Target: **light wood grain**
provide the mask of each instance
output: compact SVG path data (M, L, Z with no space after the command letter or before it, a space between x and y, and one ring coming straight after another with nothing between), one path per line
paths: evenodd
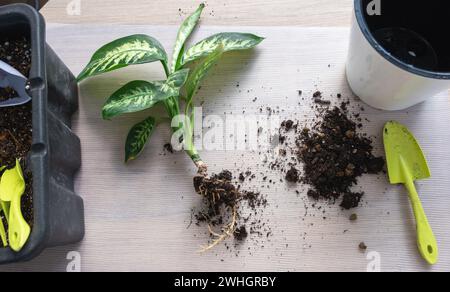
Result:
M382 142L379 135L385 121L396 119L408 125L422 143L433 172L433 179L418 183L424 205L439 242L441 256L439 265L431 268L424 264L417 251L413 218L405 189L388 184L384 176L365 176L360 187L366 192L365 206L355 211L360 216L356 224L348 220L350 212L342 212L336 206L326 207L325 221L321 211L304 208L311 205L302 187L295 188L281 183L260 190L268 196L269 206L261 217L270 224L274 235L269 240L251 236L246 243L236 248L242 253L239 257L222 247L201 256L197 251L208 239L205 230L194 225L188 228L191 208L200 206L200 199L192 189L192 177L196 171L185 154L163 155L163 145L171 138L167 127L161 126L139 160L127 165L123 164L123 145L129 127L150 113L128 115L109 122L101 120L100 113L104 99L121 85L132 79L155 79L163 77L160 65L154 64L126 69L85 82L81 87L80 110L74 122L74 127L82 142L83 165L77 180L77 190L85 200L87 234L80 245L50 249L31 263L1 267L0 271L64 271L67 265L66 254L70 251L80 251L83 271L365 271L369 260L357 249L361 240L381 255L381 270L386 271L444 271L450 269L450 212L450 196L446 193L450 187L450 158L448 154L450 115L450 104L445 93L407 111L390 113L367 108L362 116L371 121L366 124L366 132L376 136L376 153L382 154ZM281 117L289 117L306 122L313 115L309 106L300 102L297 91L301 89L307 97L319 87L326 96L340 92L346 96L351 96L344 73L349 31L345 28L229 27L230 30L253 32L267 37L262 46L252 52L230 55L221 62L204 84L198 96L198 102L204 100L204 114L258 113L261 107L279 108ZM75 73L79 72L90 56L101 45L117 37L135 33L147 33L160 39L166 48L170 47L176 34L176 27L155 26L63 25L48 25L48 41ZM268 168L261 162L264 157L257 152L221 151L203 151L202 155L214 172L226 168L236 171L249 168L258 176L254 183L248 183L245 187L256 188L261 185L262 174L278 182L282 175ZM224 29L204 26L197 33L196 40ZM66 44L84 44L70 47Z
M325 0L254 0L250 1L240 0L206 0L207 8L202 19L204 25L273 25L312 26L349 26L353 0L341 0L337 1ZM80 0L81 6L81 14L73 16L67 14L67 5L73 0L51 0L42 11L48 22L67 23L105 23L169 25L179 24L182 19L196 8L201 1L181 0L165 0L161 1L151 0L136 0L132 1L114 0Z

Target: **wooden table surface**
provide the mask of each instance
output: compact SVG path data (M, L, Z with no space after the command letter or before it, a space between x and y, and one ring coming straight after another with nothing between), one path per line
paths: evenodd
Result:
M232 25L279 26L319 26L323 27L332 26L349 26L353 0L341 0L337 1L325 0L206 0L207 9L202 19L204 25ZM80 15L68 15L67 7L73 0L50 0L42 11L48 22L67 23L103 23L130 24L176 25L202 1L184 0L166 0L162 1L150 0L77 0L80 4Z
M414 242L414 224L406 194L403 189L389 186L384 180L375 180L367 185L367 199L371 208L362 208L358 211L361 218L357 225L350 225L347 214L341 214L337 209L328 214L336 221L326 221L318 228L311 228L306 225L318 219L308 217L305 222L298 220L304 214L303 205L294 192L283 185L269 191L272 204L269 214L275 227L273 242L264 248L257 249L255 253L238 258L223 252L223 247L216 252L200 256L196 253L204 238L197 238L192 230L186 231L189 218L189 208L198 204L198 197L185 191L191 188L191 179L185 175L193 170L183 154L176 155L174 165L167 164L167 157L161 155L161 146L170 134L159 130L144 157L131 166L124 166L121 162L123 139L132 120L123 119L121 123L104 123L98 113L103 101L97 96L106 96L126 77L119 72L111 79L101 78L96 82L88 82L82 87L80 111L73 125L83 141L83 167L78 180L78 191L85 197L87 232L85 241L79 245L50 249L34 261L0 268L0 271L65 271L73 251L81 253L83 271L138 270L252 271L257 270L297 271L301 270L364 271L370 258L358 252L357 245L362 239L383 256L383 270L405 271L418 271L429 270L418 257ZM309 0L209 0L202 21L203 29L198 33L203 36L222 29L213 26L237 26L270 37L254 56L259 67L245 68L245 62L223 62L221 66L227 72L233 72L226 81L224 92L231 92L232 96L220 96L208 106L216 112L222 113L232 105L236 113L246 101L250 111L254 105L249 98L236 93L235 80L241 80L241 88L260 88L260 84L273 83L273 90L257 89L261 104L270 103L279 104L296 113L297 86L312 92L317 81L329 93L341 92L350 95L343 74L346 55L348 30L340 27L349 27L353 1ZM154 25L178 25L183 18L198 5L200 1L174 0L157 1L151 0L118 1L81 0L81 15L68 15L67 6L72 0L51 0L42 11L48 23L49 42L73 71L77 74L94 49L111 38L138 30L154 35L167 47L174 40L175 28ZM447 231L450 218L447 211L449 199L444 190L448 189L448 160L444 149L450 139L448 133L439 138L417 124L415 112L444 129L449 105L442 94L436 102L416 107L409 116L408 112L393 114L369 110L366 114L372 122L369 132L375 134L386 120L397 118L413 127L429 153L432 167L438 170L431 182L421 185L421 191L437 195L424 197L424 203L441 244L442 260L436 270L449 270L450 238ZM239 158L232 155L217 159L214 153L206 152L206 161L216 161L212 166L215 170L225 167L233 168ZM204 96L221 95L214 90L225 81L216 76L203 91ZM92 23L150 25L137 27L99 25L70 27L55 25L55 23L84 24ZM288 51L274 66L271 54L282 42L286 42L284 49ZM138 191L132 191L133 187L167 194L162 199L157 196L144 196ZM159 182L167 181L169 172L178 182L169 188ZM143 78L152 67L144 67L132 77ZM299 240L298 230L308 230L308 238ZM291 73L287 78L279 79L281 67ZM86 44L73 49L66 46L69 42ZM122 204L122 193L127 193L128 204ZM131 186L133 179L142 182L140 186ZM277 26L297 26L301 28L282 28ZM341 232L350 228L348 237ZM330 27L324 30L307 27ZM297 75L299 67L304 74ZM289 100L284 94L293 94ZM172 208L160 208L164 204ZM259 161L256 155L252 162ZM124 251L124 245L130 248Z

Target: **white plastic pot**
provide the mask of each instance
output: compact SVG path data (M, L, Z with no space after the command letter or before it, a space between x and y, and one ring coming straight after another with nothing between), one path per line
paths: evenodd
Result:
M369 15L367 6L374 1L355 0L355 10L351 32L349 54L346 69L348 82L352 90L359 98L372 107L385 110L402 110L432 98L439 93L450 89L450 71L446 72L441 70L435 71L426 70L415 67L397 58L380 45L373 35L373 30L368 23L368 17L383 17L383 6L384 2L393 0L380 0L381 6L381 15ZM405 5L404 15L399 15L398 18L411 17L415 16L407 11L409 6ZM427 5L425 0L422 5Z

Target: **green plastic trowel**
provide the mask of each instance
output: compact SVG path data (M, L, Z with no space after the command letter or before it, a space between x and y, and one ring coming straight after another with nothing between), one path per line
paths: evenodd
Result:
M21 210L21 198L25 190L25 182L19 160L16 160L16 167L5 171L0 180L0 200L5 203L9 203L9 213L6 209L2 210L7 214L9 228L8 233L9 244L12 250L19 252L25 245L30 235L30 227L23 217Z
M431 176L427 162L422 150L415 138L406 127L396 122L388 122L384 129L384 141L390 182L393 184L404 184L408 191L416 220L417 228L417 240L420 253L427 262L432 265L436 264L438 260L438 249L437 242L434 235L425 213L414 183L417 180L425 179Z

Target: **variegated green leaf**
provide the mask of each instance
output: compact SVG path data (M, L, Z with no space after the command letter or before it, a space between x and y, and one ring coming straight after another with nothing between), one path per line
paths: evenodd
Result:
M178 89L182 87L185 83L186 82L189 75L189 69L183 69L173 73L170 75L169 76L165 83L169 86L173 88Z
M171 66L171 72L174 72L180 68L180 60L184 51L184 46L189 37L192 33L196 26L200 18L202 12L205 6L202 2L197 10L184 21L181 26L178 32L177 39L174 48L172 61Z
M152 37L145 35L132 35L114 41L102 47L95 53L87 66L80 74L77 79L81 81L87 78L97 75L115 70L131 65L143 64L157 61L161 61L166 69L167 67L167 55L160 42Z
M125 158L126 162L128 162L137 158L144 148L148 141L150 137L153 133L156 126L156 120L152 117L150 117L145 120L137 124L131 129L129 133L126 141L125 152Z
M188 77L189 73L189 69L182 69L171 74L166 81L166 86L173 88L177 91L177 95L175 95L168 99L164 102L165 106L170 118L172 118L180 114L179 105L179 100L180 90L181 88L185 83Z
M156 104L178 94L176 90L168 86L166 86L164 82L156 81L158 82L134 81L127 84L116 92L108 99L103 108L103 119L110 119L118 115L126 113L138 112L152 107Z
M198 43L184 53L181 62L181 66L183 66L190 62L206 56L216 50L219 45L223 45L223 51L226 52L237 50L243 50L250 49L256 46L265 39L252 34L242 33L219 33L208 38Z
M112 95L105 104L103 108L103 118L108 119L121 114L141 111L152 107L159 102L165 101L172 97L177 97L180 93L180 89L185 83L189 74L189 69L183 69L170 75L166 81L156 81L152 82L142 81L134 81L127 84Z
M186 88L188 105L191 102L192 98L199 86L201 81L206 75L211 68L216 64L225 51L223 46L218 46L215 50L193 69L186 83Z

